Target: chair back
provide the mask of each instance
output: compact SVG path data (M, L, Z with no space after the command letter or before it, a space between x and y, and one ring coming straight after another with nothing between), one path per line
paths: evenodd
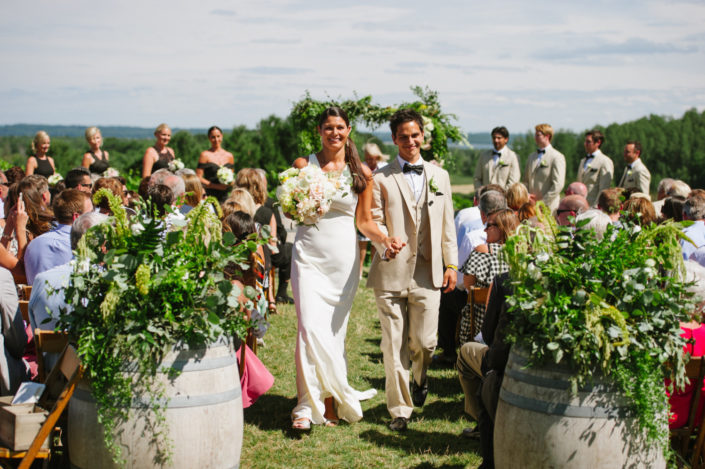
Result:
M46 379L47 371L52 368L53 362L50 355L46 357L44 354L56 354L56 356L62 352L68 343L68 334L64 332L60 332L36 328L34 331L34 338L36 349L38 372L38 379L43 383Z
M698 464L695 463L703 458L705 433L703 430L702 422L697 419L698 408L700 408L705 397L702 392L703 382L705 378L705 360L701 357L691 357L686 366L686 377L689 383L693 383L693 395L689 405L687 424L683 427L672 429L670 433L671 442L678 458L682 462L692 460L691 468L702 467L702 461ZM698 427L700 431L696 439L695 445L691 454L690 449Z

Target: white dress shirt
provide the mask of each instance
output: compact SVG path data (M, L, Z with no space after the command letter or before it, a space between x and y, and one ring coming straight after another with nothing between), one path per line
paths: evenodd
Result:
M425 171L419 175L412 171L403 173L414 195L416 202L419 201L423 193L423 186L425 182ZM405 164L422 165L424 160L420 157L413 163L409 163L398 155L397 156L397 160L403 171L403 169Z

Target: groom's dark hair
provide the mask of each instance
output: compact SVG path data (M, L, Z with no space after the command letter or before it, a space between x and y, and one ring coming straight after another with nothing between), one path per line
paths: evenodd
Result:
M392 116L390 120L390 126L392 135L396 135L397 127L405 123L413 121L417 123L420 129L423 130L424 126L422 117L419 113L412 109L407 108L405 109L401 109L395 112Z

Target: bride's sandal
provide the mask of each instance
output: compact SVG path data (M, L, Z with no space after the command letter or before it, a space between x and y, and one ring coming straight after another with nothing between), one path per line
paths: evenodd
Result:
M324 400L325 406L324 417L325 419L324 426L329 427L336 427L339 423L339 419L337 415L335 402L332 397L329 397Z
M339 423L339 419L335 418L337 419L326 419L324 425L326 427L337 427Z
M305 417L301 417L293 420L292 427L293 430L308 431L311 429L311 420Z

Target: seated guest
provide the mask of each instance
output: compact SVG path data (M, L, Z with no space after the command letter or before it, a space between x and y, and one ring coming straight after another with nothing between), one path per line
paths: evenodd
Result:
M28 368L22 357L28 339L23 321L22 315L19 309L17 290L11 273L6 268L0 268L0 313L2 317L2 334L0 338L2 345L2 353L0 353L0 395L4 396L14 394L21 383L29 379Z
M54 330L61 310L67 308L64 298L64 291L67 286L73 268L70 261L40 273L35 276L29 303L29 317L32 330L38 328L46 330ZM71 249L75 250L84 233L91 227L107 220L107 216L90 210L78 217L71 225L70 237Z
M11 205L16 204L20 194L22 194L22 199L25 204L25 209L29 218L27 226L27 233L29 241L44 233L48 232L51 228L51 224L54 218L51 208L51 195L48 184L45 178L37 175L30 175L22 179L18 184L14 192L11 187L7 197L11 199Z
M528 190L523 183L518 182L511 185L507 191L506 196L507 206L516 212L525 204L531 201L530 200Z
M170 188L173 193L175 202L185 194L185 184L184 180L167 169L163 168L154 172L150 178L149 182L150 186L161 184Z
M511 285L508 272L495 276L488 301L486 318L483 324L482 333L487 345L471 342L466 343L461 347L457 363L458 374L465 397L465 412L474 418L478 423L476 427L463 429L463 436L471 438L480 438L481 454L484 460L479 467L483 469L494 468L493 451L493 441L494 423L500 389L510 350L506 337L509 325L507 310L506 298L511 295Z
M17 284L26 282L24 266L24 255L27 243L27 233L26 229L28 220L24 202L20 199L8 212L6 223L3 229L3 233L0 243L0 267L10 270ZM13 239L13 235L16 236L16 243L14 255L10 244Z
M463 276L465 288L468 289L472 286L480 288L487 288L497 274L507 271L509 267L501 255L501 250L508 237L512 235L519 224L518 216L510 209L505 209L494 212L490 215L485 229L487 233L487 244L480 245L472 252L461 269ZM460 336L460 344L471 341L481 328L484 317L485 307L481 304L467 304L461 313ZM475 328L473 331L471 318L474 310L475 319Z
M225 218L231 213L238 211L242 211L253 217L257 208L253 198L247 190L242 188L234 188L222 206L223 214L223 218Z
M85 192L90 195L92 192L92 184L90 172L85 168L81 167L68 171L64 180L67 189L76 189L80 191Z
M200 181L200 179L195 173L193 174L184 173L180 176L183 180L185 185L184 204L181 205L180 210L183 215L187 214L190 210L199 205L205 196L205 191Z
M626 201L623 207L624 215L630 221L641 226L646 226L652 223L656 222L656 215L652 203L648 199L641 197L636 197L632 196L629 200Z
M589 205L585 197L578 195L568 195L561 200L556 211L556 220L559 226L574 226L575 217L582 212L589 210Z
M679 222L683 220L683 209L686 198L677 196L669 196L664 199L662 204L660 222L664 222L668 220L672 220L676 222Z
M149 187L147 194L147 198L152 204L152 208L154 211L156 216L163 219L167 214L167 207L171 206L174 202L174 198L173 191L168 186L161 184L157 184Z
M598 209L590 209L579 214L576 218L576 223L585 220L590 220L578 229L582 230L593 230L598 239L602 239L607 228L612 222L611 218L604 212Z
M683 229L683 233L691 240L680 240L684 260L688 260L691 254L697 249L705 245L705 192L696 190L691 192L685 202L683 209L683 216L684 220L690 220L695 223Z
M597 207L609 216L613 223L617 223L619 220L622 203L621 194L623 190L620 188L616 187L603 190L598 197Z
M85 213L93 210L93 206L89 197L84 193L74 189L67 189L57 196L52 205L53 211L58 223L57 227L31 241L27 247L25 257L25 269L28 284L33 284L36 275L51 268L68 262L72 257L70 238L71 225L76 218Z
M103 177L96 180L93 185L92 192L94 196L100 189L107 189L114 195L124 201L123 196L122 185L116 178L108 177ZM100 213L107 215L113 215L109 205L109 198L104 198L99 201L96 207Z
M576 181L568 185L565 191L565 196L574 195L578 195L587 198L588 191L587 187L584 183Z
M661 218L661 211L665 200L668 196L667 192L671 188L673 183L675 180L671 178L663 178L659 183L657 189L657 200L653 204L654 208L657 218Z

